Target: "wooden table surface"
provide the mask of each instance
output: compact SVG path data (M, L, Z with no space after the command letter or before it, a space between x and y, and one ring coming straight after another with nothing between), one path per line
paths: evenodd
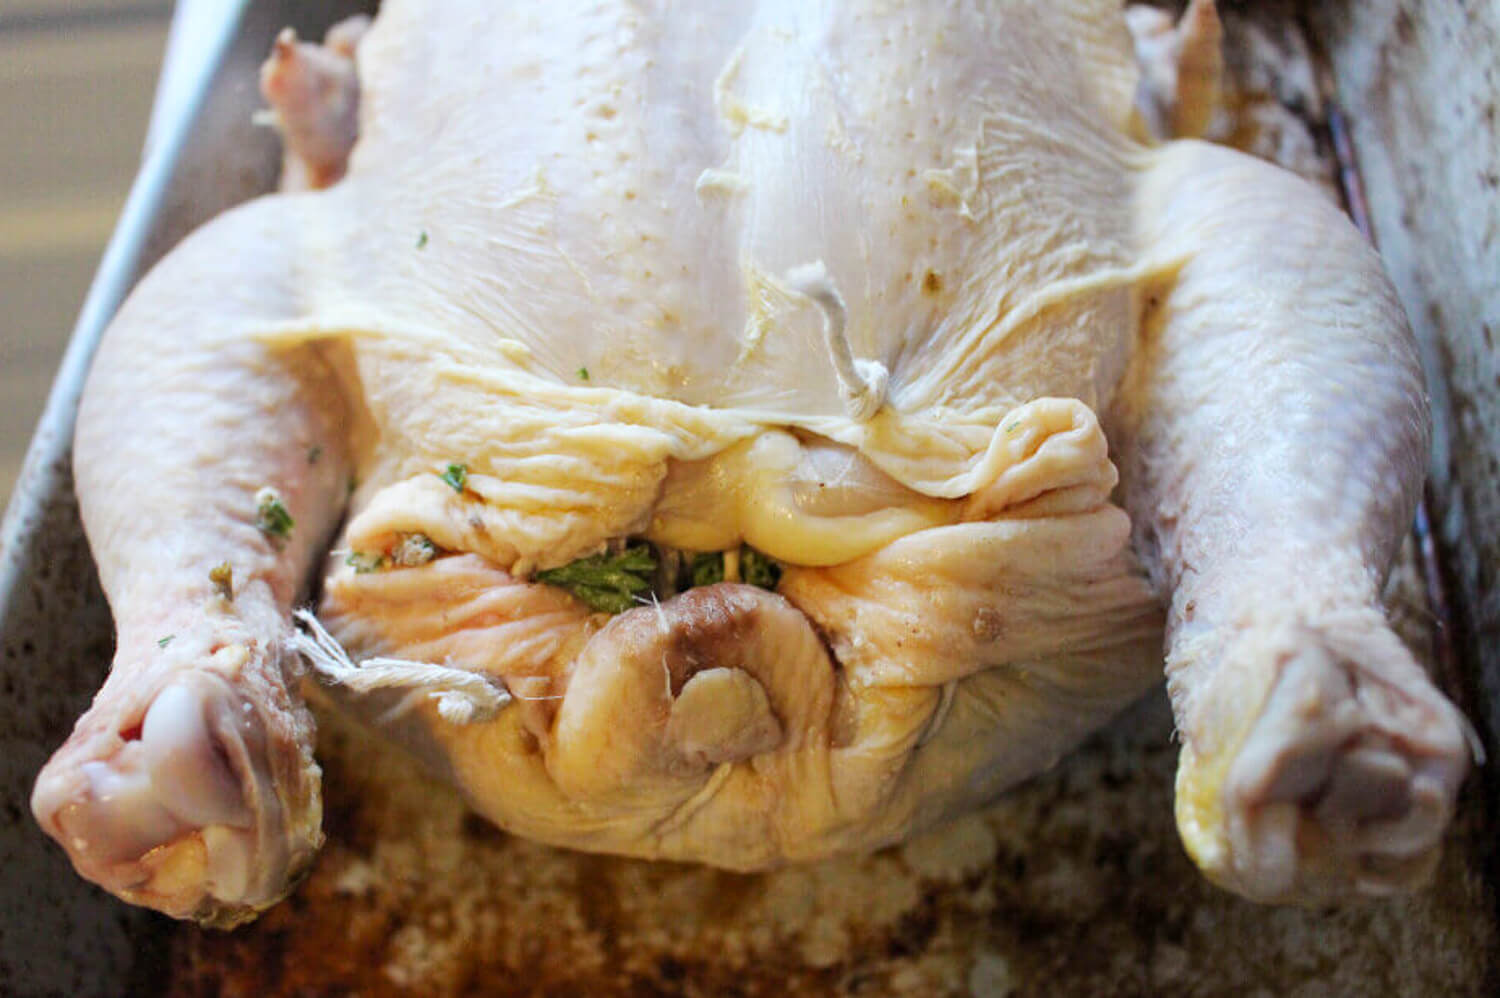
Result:
M0 509L7 503L28 443L87 288L137 168L171 12L171 0L0 0L0 137L0 316Z

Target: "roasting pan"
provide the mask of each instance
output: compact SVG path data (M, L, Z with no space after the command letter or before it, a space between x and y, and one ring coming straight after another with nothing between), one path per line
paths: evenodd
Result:
M1209 888L1184 857L1171 822L1171 781L1176 752L1164 695L1154 692L1058 767L979 814L880 855L759 876L576 855L513 840L465 817L461 806L401 758L327 719L329 849L301 892L253 926L232 934L206 933L121 904L81 880L31 820L27 800L34 775L96 690L112 654L111 624L79 524L71 482L70 443L78 395L100 333L135 280L183 235L218 211L272 187L279 157L275 137L250 122L258 101L254 71L280 27L293 24L305 38L369 3L224 0L217 8L160 98L144 163L85 302L0 533L0 995L509 994L1451 995L1500 993L1500 947L1482 778L1470 781L1435 887L1417 897L1330 912L1261 908ZM1447 646L1448 612L1432 537L1419 535L1397 576L1394 603L1419 645L1434 647L1440 677L1459 697L1484 685ZM414 838L386 849L380 842L409 823Z

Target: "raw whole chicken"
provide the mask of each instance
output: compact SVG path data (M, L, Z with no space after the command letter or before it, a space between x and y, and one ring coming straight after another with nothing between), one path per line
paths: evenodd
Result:
M287 145L287 190L233 210L189 238L140 283L106 334L79 415L75 463L84 521L118 626L117 654L104 689L38 778L32 808L82 873L127 900L220 926L247 919L285 895L320 846L320 791L306 687L408 744L505 830L569 847L755 869L885 845L1039 772L1161 677L1162 654L1182 744L1176 812L1185 847L1212 880L1259 901L1312 901L1414 888L1430 873L1469 758L1464 723L1387 626L1376 597L1415 504L1429 424L1413 340L1377 258L1324 196L1275 166L1180 136L1203 126L1218 55L1213 4L1196 0L1181 27L1151 27L1176 70L1142 77L1118 0L666 3L387 0L374 26L344 25L320 47L283 35L262 79ZM322 567L315 614L299 603Z

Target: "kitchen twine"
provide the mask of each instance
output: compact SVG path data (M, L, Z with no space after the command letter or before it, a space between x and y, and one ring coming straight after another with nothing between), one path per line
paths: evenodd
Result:
M450 723L460 725L490 720L513 699L512 694L495 680L479 673L428 663L376 656L356 663L309 609L295 610L294 618L302 626L294 631L293 646L306 660L320 680L358 694L404 689L410 691L381 720L388 721L408 712L424 699L434 699L439 716Z
M889 380L889 371L877 360L854 357L847 331L847 308L823 261L818 260L793 268L783 276L784 283L793 291L811 300L822 312L824 342L839 384L839 392L848 416L856 421L865 422L872 418L884 404Z

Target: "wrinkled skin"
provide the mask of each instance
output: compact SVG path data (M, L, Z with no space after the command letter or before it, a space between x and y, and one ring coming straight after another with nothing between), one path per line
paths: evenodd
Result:
M889 843L1046 767L1161 675L1161 648L1183 743L1177 814L1186 846L1209 877L1254 899L1308 901L1413 888L1429 873L1468 761L1462 720L1386 626L1376 598L1419 488L1429 424L1411 335L1377 259L1334 208L1298 179L1227 149L1145 136L1201 129L1215 92L1217 21L1200 1L1179 28L1139 19L1138 43L1175 61L1140 87L1129 31L1113 2L709 5L689 13L607 4L561 16L553 5L389 1L374 25L341 28L320 48L282 38L262 78L288 144L290 191L238 208L191 237L141 283L109 330L87 387L76 443L80 504L121 638L109 683L38 779L32 808L82 872L128 900L226 925L278 899L320 841L311 725L297 693L305 652L333 696L424 755L486 815L513 832L576 847L753 869ZM695 552L757 547L785 567L775 593L729 580L607 617L532 576L628 536ZM372 659L363 676L424 676L377 690L336 652L297 637L290 610L341 521L318 614L355 660ZM486 677L484 704L435 695L451 674ZM288 533L257 522L267 486L296 520ZM396 556L419 533L437 556Z

